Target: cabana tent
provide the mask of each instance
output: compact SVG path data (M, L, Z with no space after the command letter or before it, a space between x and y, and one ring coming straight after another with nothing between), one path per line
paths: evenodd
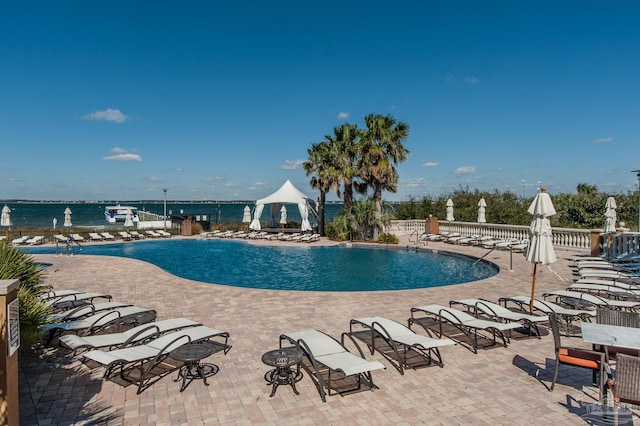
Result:
M276 227L276 221L280 205L287 204L297 204L302 219L301 228L302 231L308 231L312 230L308 217L310 210L310 204L314 204L314 200L308 197L294 186L288 179L282 186L282 187L272 194L256 201L253 219L250 225L251 230L261 230L260 217L263 211L265 204L270 204L271 222L271 227Z

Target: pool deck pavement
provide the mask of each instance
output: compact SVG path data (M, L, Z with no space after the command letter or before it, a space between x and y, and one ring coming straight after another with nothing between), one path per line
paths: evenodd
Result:
M348 330L350 319L365 316L383 316L406 324L411 307L434 303L446 305L453 299L481 297L496 301L500 296L530 295L532 267L521 253L513 253L510 271L510 252L495 250L486 257L500 267L500 274L481 281L438 288L377 292L305 292L264 290L207 284L175 277L155 266L141 261L115 257L35 255L35 259L53 264L47 269L45 282L57 289L74 289L110 293L115 300L155 309L159 318L187 317L211 327L228 331L233 349L225 356L219 353L206 360L220 366L220 371L210 379L208 388L200 381L194 381L181 393L172 373L138 396L135 386L124 386L102 378L102 369L91 370L63 349L54 347L36 354L24 347L20 353L20 421L25 425L107 424L148 425L189 425L210 424L235 425L396 424L491 425L514 424L583 424L589 420L588 410L597 402L597 389L591 385L591 371L561 365L559 380L553 393L548 391L554 368L553 339L548 333L541 338L517 338L507 347L498 346L479 350L478 355L459 345L441 348L445 368L431 367L407 371L402 376L378 354L365 353L368 359L381 360L388 368L373 373L374 382L380 389L343 396L333 395L324 404L311 380L306 376L296 385L301 395L295 396L288 386L281 386L273 398L262 376L270 368L261 362L262 353L278 347L280 333L308 329L319 329L335 337ZM570 256L583 253L557 250L558 263L537 268L536 296L550 290L566 288L573 281ZM451 251L481 256L489 250L430 241L427 248ZM588 347L578 336L563 340L565 344ZM399 245L414 247L405 235ZM327 265L338 273L340 265Z

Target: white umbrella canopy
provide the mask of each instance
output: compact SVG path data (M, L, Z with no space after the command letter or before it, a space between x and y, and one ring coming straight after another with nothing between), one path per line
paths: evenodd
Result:
M281 214L279 223L283 225L287 223L287 210L285 206L283 205L280 210Z
M251 218L251 211L249 205L245 206L243 213L243 217L242 222L245 223L250 223L252 219Z
M446 203L446 212L447 214L446 219L449 223L448 230L449 234L451 231L451 226L450 222L455 221L454 214L454 205L453 200L449 198Z
M11 210L10 209L6 204L2 209L1 213L0 226L7 227L11 227L12 223L10 217Z
M132 215L131 210L128 209L126 213L125 218L124 226L126 227L130 227L134 226L133 218Z
M67 207L64 211L64 222L63 226L66 227L70 227L72 226L71 215L72 213L69 207Z
M604 233L608 234L615 233L616 229L617 214L616 209L617 209L617 205L614 197L608 197L605 205L606 209L605 214L604 213L605 218Z
M536 272L537 264L550 264L556 262L556 257L552 242L552 229L548 217L557 214L550 197L546 192L546 188L542 188L540 192L536 196L527 211L534 216L530 228L530 241L524 253L527 261L534 264L532 280L532 286L530 306L530 312L533 312L533 305L535 290Z
M478 214L477 221L479 224L479 233L481 236L481 231L482 223L486 223L486 217L485 213L487 204L486 203L485 199L483 197L479 200L478 204L479 208L478 209Z

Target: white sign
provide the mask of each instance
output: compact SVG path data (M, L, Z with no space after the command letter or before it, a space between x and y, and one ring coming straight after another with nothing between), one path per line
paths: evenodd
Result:
M10 302L7 306L7 319L8 341L8 356L11 356L20 346L20 337L19 314L19 302L17 298Z

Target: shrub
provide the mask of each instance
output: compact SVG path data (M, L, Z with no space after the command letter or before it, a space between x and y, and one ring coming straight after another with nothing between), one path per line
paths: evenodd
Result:
M382 244L397 244L399 243L399 239L394 235L392 234L384 233L379 235L378 242Z

